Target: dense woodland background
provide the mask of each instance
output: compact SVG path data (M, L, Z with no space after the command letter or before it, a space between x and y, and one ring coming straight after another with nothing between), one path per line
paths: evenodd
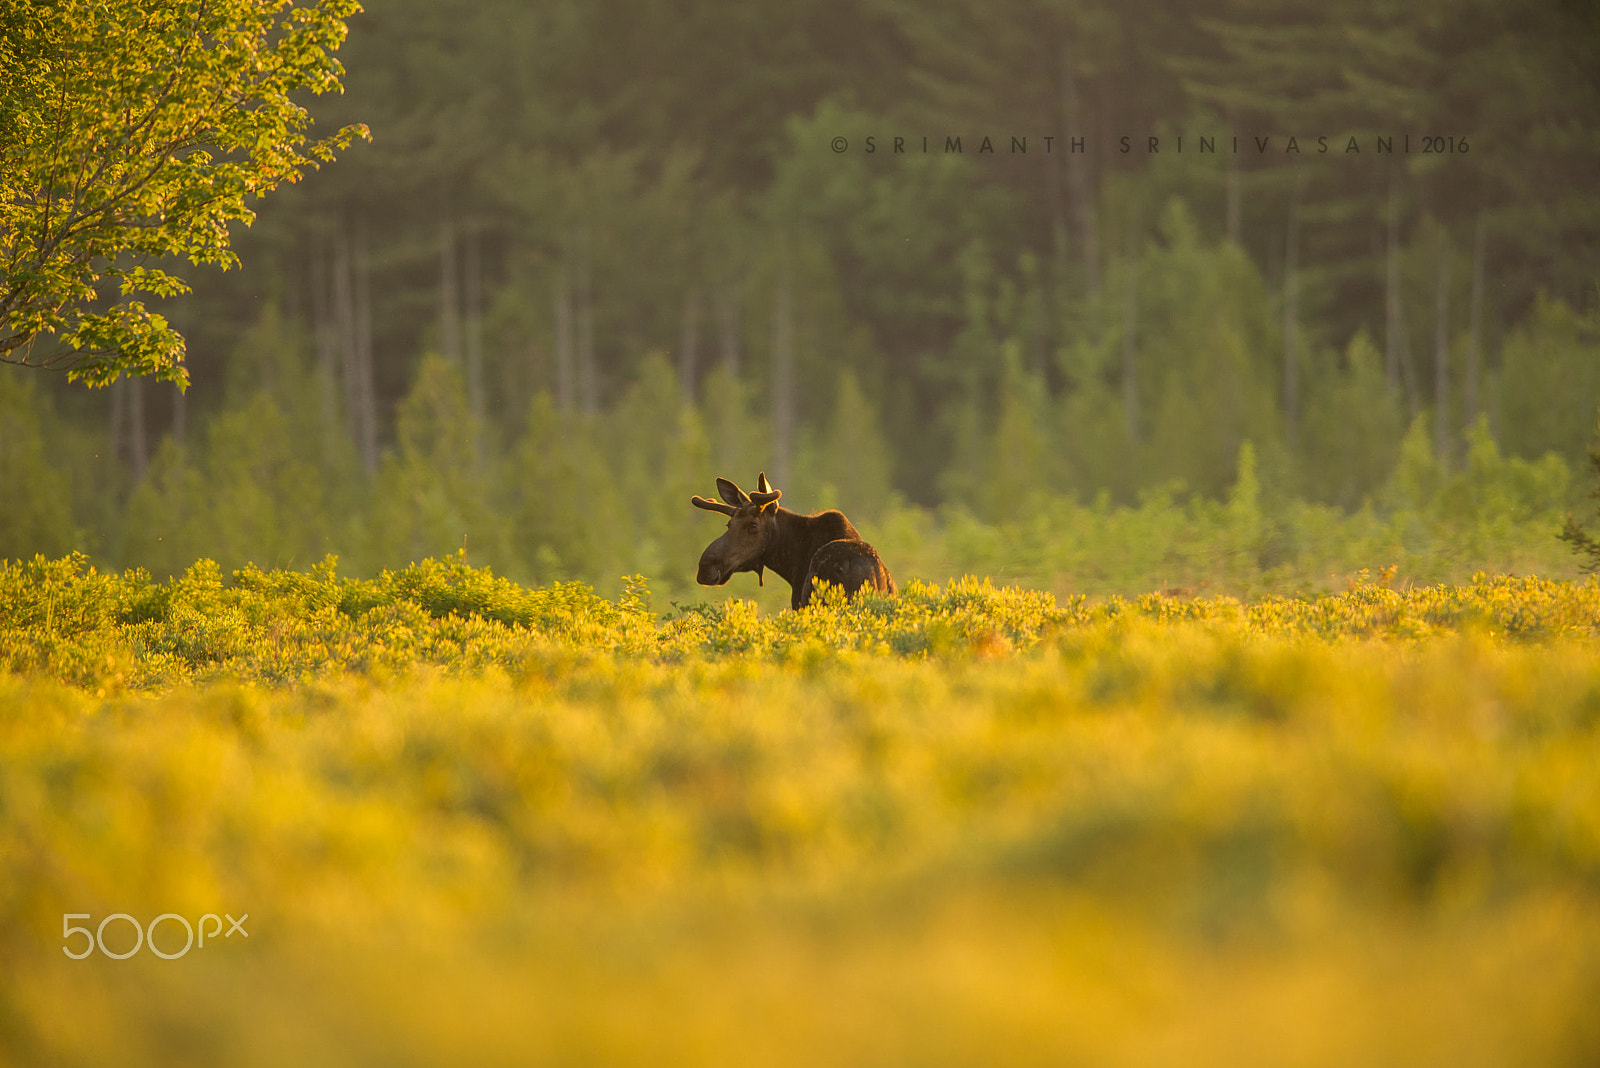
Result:
M1397 524L1404 515L1553 517L1582 501L1576 468L1595 436L1600 367L1600 10L1579 0L1125 3L1047 0L800 0L760 3L372 0L343 48L346 94L313 103L320 127L365 121L373 140L261 204L255 227L235 235L243 270L188 273L197 292L161 308L187 336L191 391L131 379L92 392L37 371L0 367L0 557L83 549L105 564L177 573L199 558L305 568L331 551L360 573L457 550L525 582L579 577L609 589L630 572L685 592L715 523L687 503L720 473L749 484L765 469L796 509L841 505L871 537L902 546L1176 507L1194 521L1211 505ZM1261 568L1294 552L1287 520L1245 539ZM946 552L957 567L1005 556Z

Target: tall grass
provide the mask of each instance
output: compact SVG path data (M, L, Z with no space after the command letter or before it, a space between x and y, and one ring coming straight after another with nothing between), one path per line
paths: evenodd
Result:
M1371 581L1319 599L1068 599L967 581L768 616L746 603L657 606L642 583L610 602L577 585L527 590L451 559L359 582L329 564L308 575L196 567L174 582L100 573L71 558L0 567L0 1059L27 1064L1407 1064L1586 1064L1600 1053L1600 657L1600 585L1503 578L1397 591ZM248 914L247 931L174 959L64 955L63 914L134 916ZM134 939L120 919L103 936L114 952ZM169 921L160 944L174 951L183 934Z

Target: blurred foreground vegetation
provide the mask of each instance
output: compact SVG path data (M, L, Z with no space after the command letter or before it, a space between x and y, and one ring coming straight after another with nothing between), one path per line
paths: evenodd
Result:
M1065 598L969 580L766 616L749 602L665 606L636 578L614 602L575 584L525 589L453 558L357 581L327 562L308 573L193 567L175 582L93 571L82 557L0 567L0 1060L60 1064L818 1064L1588 1064L1600 1051L1593 1006L1600 991L1600 584L1502 577L1402 590L1367 580L1318 598ZM62 956L62 914L186 915L248 913L250 938L215 941L181 959Z

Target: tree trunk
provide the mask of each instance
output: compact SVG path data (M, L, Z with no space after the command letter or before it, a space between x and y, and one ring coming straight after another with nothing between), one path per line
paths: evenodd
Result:
M351 240L342 226L335 236L332 297L336 339L341 368L346 434L353 446L360 452L363 438L362 422L363 411L354 293L353 295Z
M481 422L485 415L485 404L482 305L481 250L480 236L475 229L467 232L464 244L464 268L463 291L465 328L463 337L466 369L466 382L469 408L475 421Z
M136 376L128 379L127 401L129 409L129 457L136 483L142 481L148 466L149 453L147 443L142 378Z
M1391 394L1398 394L1400 383L1400 365L1402 312L1400 304L1398 179L1391 170L1388 191L1386 247L1385 318L1385 365L1386 377Z
M357 227L354 259L353 350L356 381L355 401L358 408L357 424L359 435L357 442L364 470L370 476L376 473L378 463L376 417L375 376L372 331L370 260L366 227L363 221Z
M720 356L723 367L730 381L738 381L740 369L740 320L741 286L737 281L731 281L719 291L716 303L716 311L720 342Z
M573 328L573 316L570 269L564 258L559 268L554 299L555 347L558 404L563 413L574 410L576 398L576 379Z
M127 384L125 379L117 379L108 389L110 406L109 427L109 448L108 457L113 467L122 457Z
M1241 242L1240 198L1241 186L1241 179L1236 153L1230 152L1227 157L1225 176L1226 234L1228 242L1237 247Z
M321 405L323 432L331 442L338 432L338 409L336 393L336 340L330 308L331 282L329 276L330 254L325 240L320 233L313 235L310 258L311 315L313 340L316 354L319 398Z
M1056 150L1046 154L1046 167L1049 196L1047 196L1054 258L1053 263L1058 269L1066 267L1070 254L1070 240L1065 205L1069 198L1065 169L1061 161L1062 153L1070 151L1071 138L1075 132L1064 116L1059 123Z
M682 323L682 331L678 355L678 367L680 383L686 398L692 403L695 397L700 325L700 293L691 289L685 296Z
M1298 385L1299 363L1298 340L1298 277L1299 213L1305 177L1304 168L1298 168L1288 214L1285 255L1284 290L1284 371L1283 384L1287 440L1290 450L1297 448L1298 434Z
M175 390L173 397L172 420L172 436L175 443L181 447L185 442L186 434L186 393L182 390Z
M582 412L591 417L599 412L598 377L594 344L594 326L590 237L586 224L580 234L578 245L578 278L576 316L576 350L579 395Z
M1137 354L1137 317L1138 257L1136 247L1131 247L1127 262L1127 276L1125 284L1122 350L1122 389L1126 430L1130 443L1138 445L1140 438Z
M1072 136L1081 135L1075 124L1075 118L1068 113L1065 92L1056 94L1054 118L1056 138L1053 151L1046 153L1047 199L1052 242L1054 274L1058 278L1062 277L1071 253L1068 214L1068 206L1071 196L1065 165L1062 161L1065 155L1070 153Z
M773 446L773 465L776 485L781 488L788 483L795 414L794 391L794 324L792 282L786 248L780 254L779 273L774 311L774 328L772 354Z
M1420 386L1418 382L1417 373L1411 350L1408 320L1402 312L1399 321L1400 353L1401 375L1410 418L1415 420L1421 409Z
M1481 318L1486 248L1486 216L1480 211L1475 228L1469 319L1469 334L1463 398L1465 424L1470 427L1475 423L1478 415L1478 395L1481 353Z
M457 253L455 232L452 220L446 215L440 225L440 356L453 365L459 365L461 358Z
M1409 342L1409 332L1402 297L1399 232L1399 187L1395 172L1391 172L1388 211L1386 306L1386 373L1392 394L1398 394L1402 385L1410 418L1415 419L1420 409L1420 393Z
M1441 466L1448 467L1450 456L1450 410L1448 380L1449 326L1448 317L1448 299L1452 252L1448 232L1441 229L1435 311L1436 315L1434 355L1435 449Z
M740 349L742 282L731 278L719 287L713 300L719 340L720 359L728 392L724 396L707 398L707 404L720 413L718 461L724 464L737 460L741 451L746 399L740 379L741 353Z
M1100 287L1097 214L1092 181L1086 153L1071 152L1071 137L1083 128L1081 120L1082 111L1077 90L1075 68L1069 32L1063 31L1060 50L1059 88L1067 124L1067 144L1062 147L1067 153L1066 169L1073 205L1073 213L1077 221L1079 249L1088 289L1091 294L1098 292Z

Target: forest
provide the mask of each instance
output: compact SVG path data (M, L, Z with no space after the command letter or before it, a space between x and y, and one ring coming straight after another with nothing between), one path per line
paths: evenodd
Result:
M1488 570L1572 571L1553 533L1582 499L1581 465L1600 408L1599 22L1581 2L1325 4L1214 0L1194 5L864 0L723 8L687 3L381 2L348 19L342 93L305 97L319 132L361 121L372 136L254 205L254 225L232 224L239 269L184 268L194 293L158 302L185 341L189 388L133 376L90 390L55 373L3 367L0 557L85 551L103 564L179 575L196 559L306 568L332 553L360 575L455 551L520 581L583 580L610 592L630 573L688 595L697 551L716 531L686 503L718 474L749 482L765 470L795 509L841 506L925 579L991 571L1051 589L1131 592L1204 583L1239 588L1238 545L1189 534L1246 488L1264 518L1245 554L1256 588L1326 588L1364 566L1427 582ZM1490 547L1461 547L1463 526L1498 527Z

